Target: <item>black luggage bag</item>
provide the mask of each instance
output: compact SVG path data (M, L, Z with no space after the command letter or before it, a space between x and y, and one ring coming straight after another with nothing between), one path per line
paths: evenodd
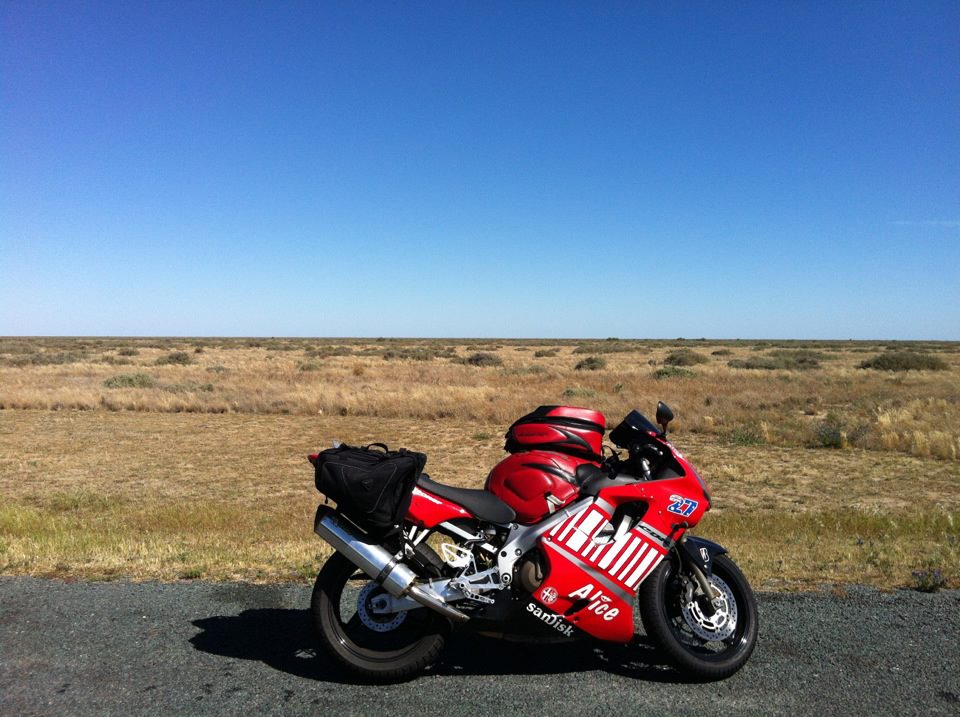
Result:
M345 444L320 452L315 463L315 481L317 489L334 501L341 512L374 537L381 537L390 533L401 523L409 508L413 490L427 459L425 454L403 449L392 451L384 444L377 443L364 447L352 447Z

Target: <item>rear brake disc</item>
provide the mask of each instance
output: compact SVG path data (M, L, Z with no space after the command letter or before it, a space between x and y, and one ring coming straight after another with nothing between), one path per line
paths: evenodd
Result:
M397 628L406 618L408 612L404 611L395 613L379 614L372 612L372 598L379 592L383 592L383 587L372 581L367 583L357 596L357 613L362 624L369 629L376 632L388 632Z

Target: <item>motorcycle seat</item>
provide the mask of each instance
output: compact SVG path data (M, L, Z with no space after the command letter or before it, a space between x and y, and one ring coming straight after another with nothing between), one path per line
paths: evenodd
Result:
M473 489L461 488L445 485L434 481L425 474L421 474L417 482L419 487L436 495L451 501L465 508L479 519L495 523L509 523L514 521L516 517L515 511L506 503L494 494L484 489Z

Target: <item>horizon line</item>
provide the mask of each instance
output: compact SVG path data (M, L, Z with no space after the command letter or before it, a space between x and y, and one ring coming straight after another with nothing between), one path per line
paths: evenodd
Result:
M886 337L864 338L823 338L807 337L789 338L767 337L742 337L732 338L710 337L679 337L667 338L645 337L641 338L623 337L547 337L456 336L343 336L303 335L207 335L185 334L153 335L127 334L91 334L87 335L43 334L7 335L0 333L0 340L19 339L118 339L151 340L188 339L217 340L313 340L336 341L463 341L546 342L550 341L569 342L585 341L668 342L742 342L771 341L853 343L901 342L906 343L926 342L943 343L960 343L960 339L926 338L892 338Z

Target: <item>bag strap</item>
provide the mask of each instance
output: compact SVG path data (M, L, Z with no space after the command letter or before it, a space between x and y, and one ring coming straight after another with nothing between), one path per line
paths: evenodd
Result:
M389 453L389 449L387 445L383 443L371 443L364 447L366 450L370 450L374 446L382 448L384 453Z

